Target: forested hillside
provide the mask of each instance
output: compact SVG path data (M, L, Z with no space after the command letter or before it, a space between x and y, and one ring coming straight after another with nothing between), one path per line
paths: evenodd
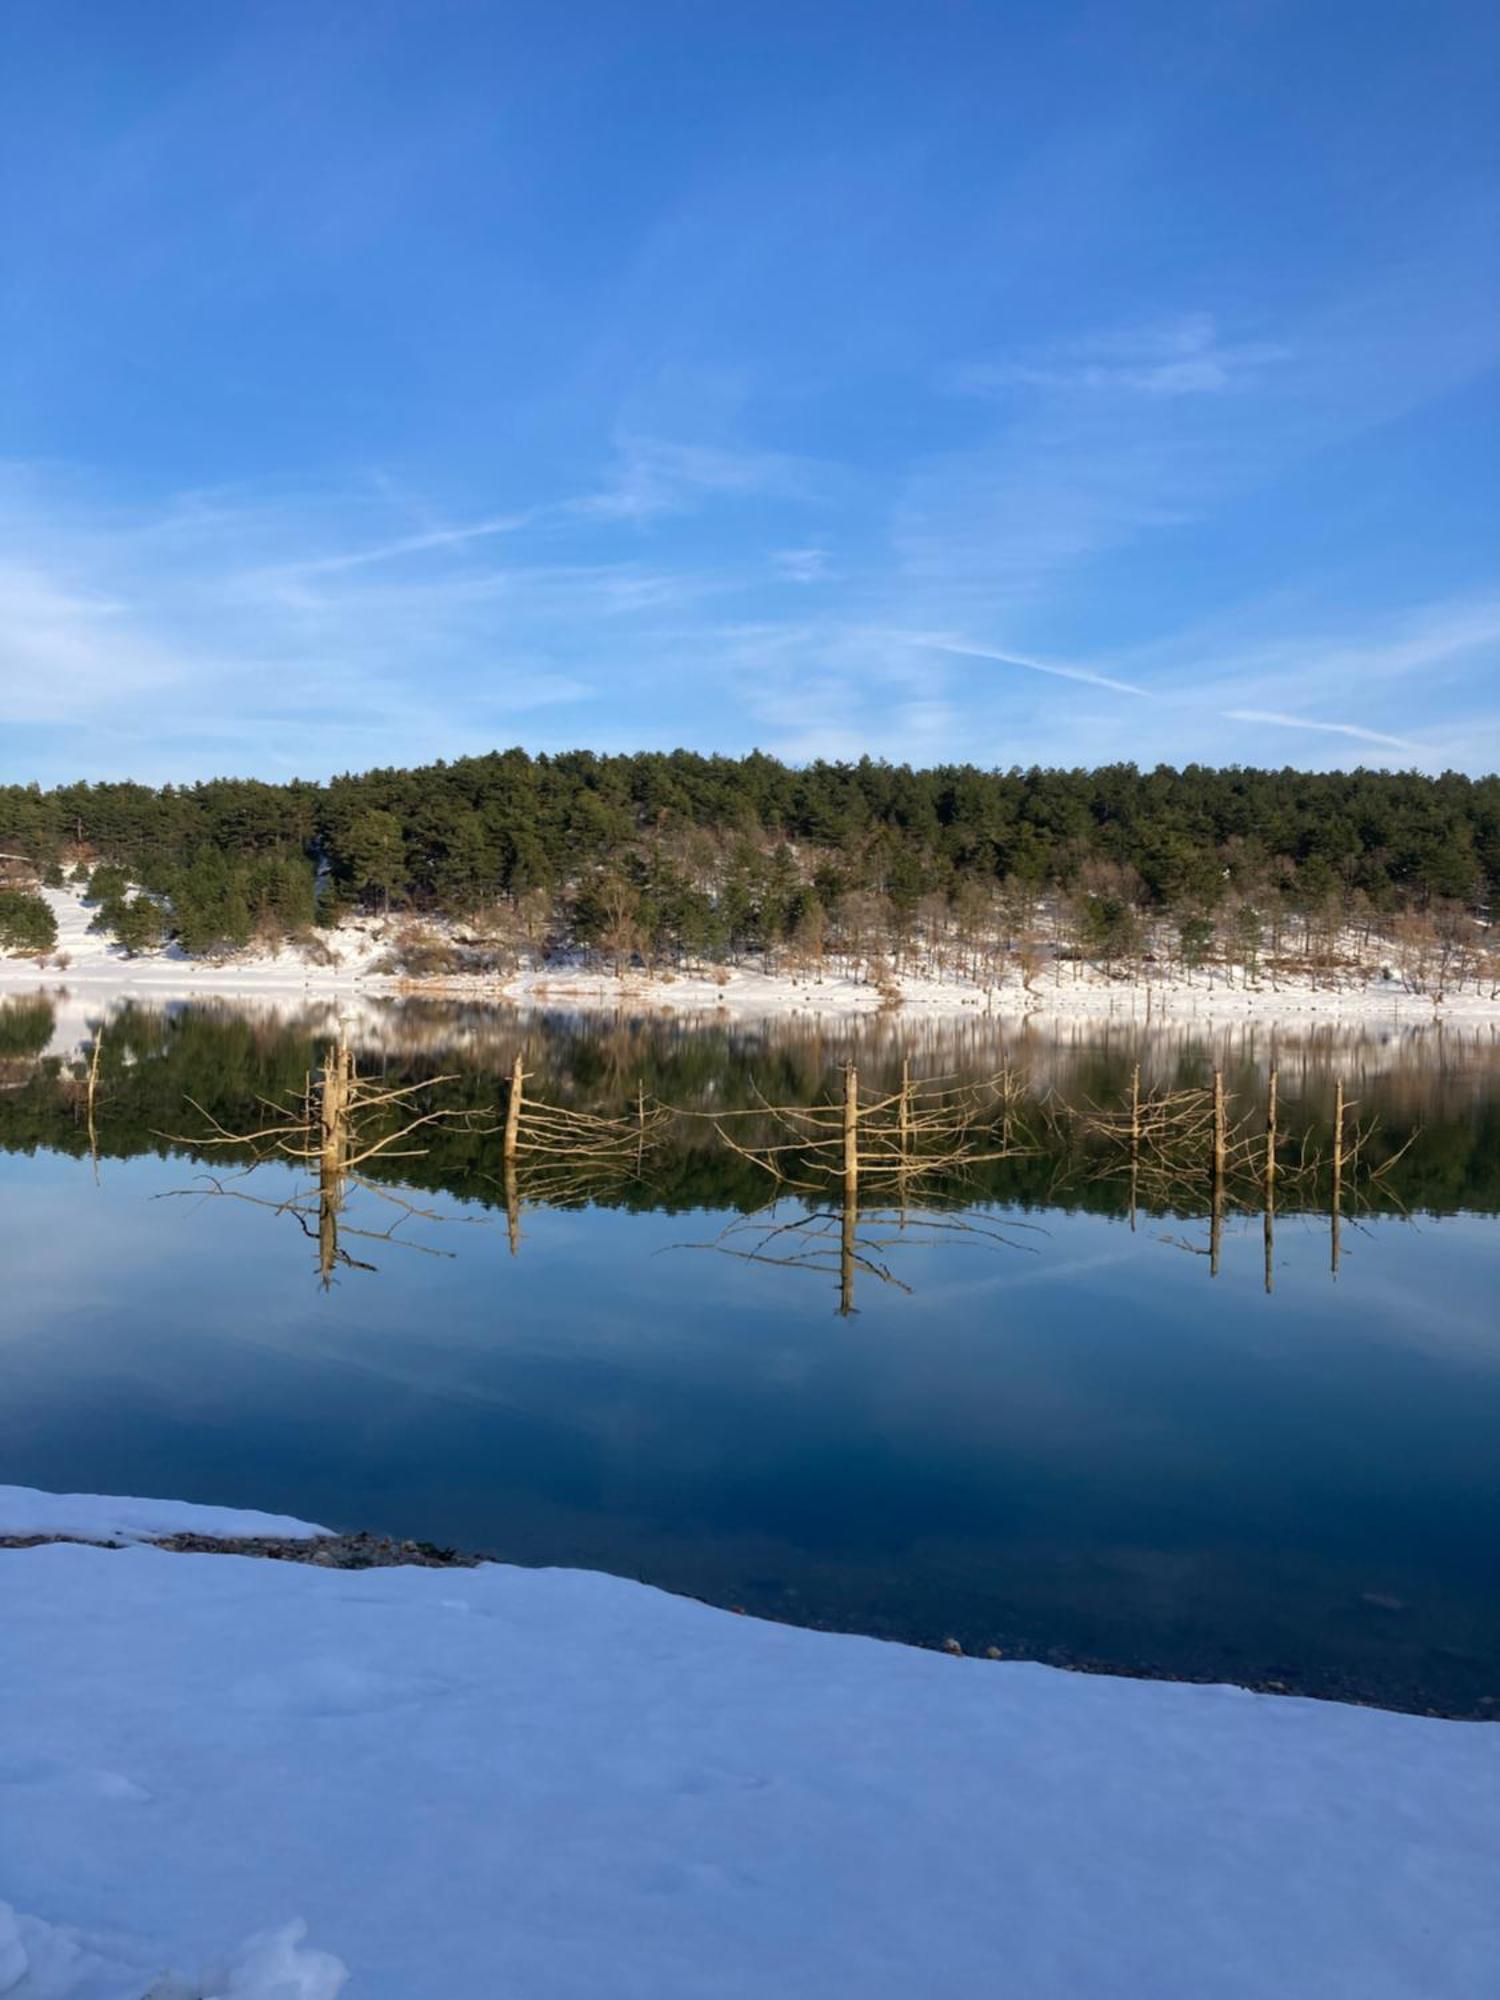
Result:
M190 951L237 945L258 932L302 932L349 909L444 914L506 930L531 951L577 946L652 960L841 947L899 952L915 938L1015 933L1039 901L1062 913L1089 957L1120 958L1166 926L1189 961L1222 950L1242 958L1271 945L1282 927L1359 924L1376 933L1402 921L1473 929L1500 882L1500 778L1202 768L990 771L962 765L920 770L869 761L793 768L758 753L738 760L687 754L531 756L517 749L444 764L339 777L326 784L223 780L157 790L133 784L0 788L0 848L52 874L105 864L123 872L95 882L96 898L144 944L173 931ZM125 897L124 875L151 892L150 909Z

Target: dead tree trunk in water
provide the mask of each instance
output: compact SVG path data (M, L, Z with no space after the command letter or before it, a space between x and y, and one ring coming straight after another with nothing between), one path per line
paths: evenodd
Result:
M1343 1173L1345 1107L1343 1082L1341 1078L1336 1080L1333 1138L1331 1214L1331 1272L1336 1278L1339 1268L1342 1177Z
M1130 1136L1131 1152L1130 1198L1129 1223L1133 1234L1137 1228L1138 1188L1141 1134L1140 1095L1140 1066L1137 1061L1132 1071Z
M907 1172L911 1150L911 1119L912 1103L910 1057L903 1054L900 1091L898 1102L898 1145L900 1161L899 1188L902 1228L906 1225L908 1190Z
M87 1081L86 1098L87 1129L94 1179L97 1184L99 1177L99 1161L95 1109L104 1027L102 1021L94 1038Z
M841 1226L840 1288L840 1315L847 1316L854 1311L853 1296L854 1257L856 1237L859 1170L858 1137L859 1109L858 1069L852 1062L846 1067L843 1114L843 1192Z
M846 1186L842 1207L840 1243L840 1295L839 1314L845 1318L854 1312L854 1278L857 1232L857 1202L854 1195Z
M342 1167L346 1154L352 1056L346 1044L341 1042L328 1050L319 1077L318 1098L322 1165L337 1173Z
M503 1185L507 1219L507 1229L510 1255L517 1256L520 1245L520 1209L518 1179L514 1157L507 1157L503 1163Z
M1210 1272L1213 1277L1219 1275L1225 1186L1227 1138L1226 1105L1222 1071L1215 1070L1213 1084L1213 1156L1210 1243Z
M339 1216L343 1205L345 1164L348 1157L353 1067L352 1052L343 1040L326 1052L318 1087L320 1145L318 1215L319 1273L325 1289L331 1286L339 1258Z
M511 1071L503 1134L502 1153L505 1160L514 1162L517 1151L523 1100L524 1073L522 1055L518 1052L514 1059Z
M318 1213L319 1276L324 1289L331 1287L339 1258L338 1218L342 1203L342 1178L336 1166L330 1166L326 1157L320 1162Z
M512 1248L519 1242L518 1215L521 1202L572 1206L609 1183L642 1178L645 1160L668 1116L664 1108L649 1103L643 1081L638 1082L633 1116L609 1117L525 1094L529 1074L518 1051L509 1071L501 1130L501 1162Z
M843 1178L846 1197L851 1201L857 1198L859 1174L858 1131L859 1117L859 1091L857 1068L851 1063L846 1067L843 1115Z
M1268 1077L1266 1146L1264 1172L1264 1244L1265 1256L1264 1283L1267 1294L1272 1292L1274 1283L1273 1270L1275 1202L1278 1126L1278 1074L1273 1064Z
M229 1188L209 1177L213 1190L293 1218L318 1246L318 1271L326 1288L341 1266L369 1271L377 1267L353 1256L341 1238L351 1236L393 1243L400 1220L415 1216L438 1220L435 1210L418 1207L396 1188L375 1183L365 1170L372 1160L393 1161L427 1151L423 1143L410 1144L424 1128L440 1125L473 1130L472 1114L461 1110L419 1109L420 1098L438 1086L459 1080L450 1074L391 1088L377 1087L359 1075L353 1052L341 1030L339 1042L327 1049L317 1073L305 1073L302 1095L285 1104L268 1104L274 1122L248 1133L229 1130L189 1099L209 1128L189 1141L200 1147L228 1146L250 1150L253 1164L296 1162L316 1177L315 1184L272 1199ZM384 1230L350 1225L343 1216L346 1204L355 1189L400 1211L397 1220ZM404 1246L437 1255L425 1245L408 1243Z

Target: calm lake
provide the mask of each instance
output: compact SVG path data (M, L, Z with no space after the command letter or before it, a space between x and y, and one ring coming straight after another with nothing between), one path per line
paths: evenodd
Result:
M242 1140L303 1095L335 1025L329 1009L89 1008L75 1001L0 1006L0 1480L225 1502L482 1550L522 1563L595 1566L776 1619L1129 1672L1241 1681L1464 1716L1500 1713L1500 1038L1429 1030L1310 1034L921 1026L892 1017L828 1029L538 1020L454 1005L362 1002L347 1029L362 1077L429 1123L365 1163L332 1217L318 1214L317 1173ZM909 1185L864 1184L851 1213L829 1188L778 1188L751 1153L772 1144L762 1107L832 1104L850 1059L872 1101L896 1091L904 1058L916 1079L1006 1076L1006 1144ZM635 1161L533 1158L507 1190L500 1151L506 1075L519 1049L535 1101L629 1123L642 1100L667 1106ZM1219 1212L1196 1151L1169 1174L1119 1143L1137 1065L1144 1102L1205 1104L1218 1066L1242 1150ZM1270 1066L1278 1070L1279 1172L1270 1243L1255 1175ZM1329 1161L1338 1083L1350 1102L1336 1243ZM85 1078L103 1018L91 1127Z

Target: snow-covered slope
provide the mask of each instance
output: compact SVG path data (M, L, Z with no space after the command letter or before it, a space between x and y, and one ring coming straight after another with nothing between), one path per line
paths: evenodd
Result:
M0 1993L30 2000L332 1999L376 2000L890 2000L973 1992L1046 2000L1480 2000L1500 1963L1500 1730L1235 1691L1072 1675L1033 1665L976 1661L760 1623L597 1574L510 1569L340 1571L222 1556L55 1545L0 1554L0 1893L18 1915L0 1918ZM105 1501L95 1524L131 1518Z
M0 1485L0 1536L59 1535L107 1542L150 1540L185 1532L227 1539L261 1537L304 1539L328 1533L327 1529L287 1516L172 1500L163 1501L117 1496L49 1493L23 1487Z
M318 963L290 941L274 951L252 947L218 962L192 958L174 944L132 958L89 927L95 911L71 888L43 891L58 921L58 945L45 965L30 957L0 954L0 995L62 989L97 1002L117 998L350 996L416 990L545 1010L654 1012L744 1020L871 1015L893 1002L907 1018L1048 1017L1077 1021L1283 1022L1292 1025L1445 1021L1483 1025L1500 1022L1500 990L1491 979L1474 979L1439 998L1388 977L1371 961L1367 977L1340 984L1290 976L1249 986L1214 967L1130 984L1093 966L1055 961L1028 986L1013 965L995 986L978 985L951 967L908 972L880 987L862 962L829 963L820 976L767 970L755 964L648 974L638 968L619 976L565 961L529 966L506 977L493 971L424 978L395 977L388 970L400 933L411 928L435 945L452 944L455 928L438 917L416 925L357 915L318 935Z
M175 943L129 958L112 938L89 928L97 912L74 887L39 891L53 911L58 931L57 944L43 967L33 958L0 955L0 992L41 987L81 987L104 996L142 993L176 997L198 993L245 993L340 989L371 979L373 968L387 950L383 924L355 920L335 931L319 935L333 962L316 965L290 944L276 953L250 948L221 963L191 958Z

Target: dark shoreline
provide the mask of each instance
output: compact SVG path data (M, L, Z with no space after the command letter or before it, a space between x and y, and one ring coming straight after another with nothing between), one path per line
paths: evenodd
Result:
M1069 1673L1204 1686L1234 1685L1252 1693L1309 1699L1452 1721L1500 1722L1500 1699L1485 1696L1469 1706L1428 1706L1412 1699L1378 1695L1326 1676L1226 1680L1226 1676L1181 1672L1050 1652L1004 1651L992 1646L970 1655L956 1638L924 1639L853 1631L845 1626L786 1618L698 1597L693 1600L713 1608L807 1630L838 1632L955 1655L1046 1666ZM345 1570L397 1567L472 1569L505 1559L432 1543L361 1532L300 1537L216 1537L187 1531L160 1537L143 1537L125 1541L61 1533L0 1535L0 1552L66 1543L115 1550L144 1545L173 1553L230 1555ZM646 1579L632 1579L655 1589Z

